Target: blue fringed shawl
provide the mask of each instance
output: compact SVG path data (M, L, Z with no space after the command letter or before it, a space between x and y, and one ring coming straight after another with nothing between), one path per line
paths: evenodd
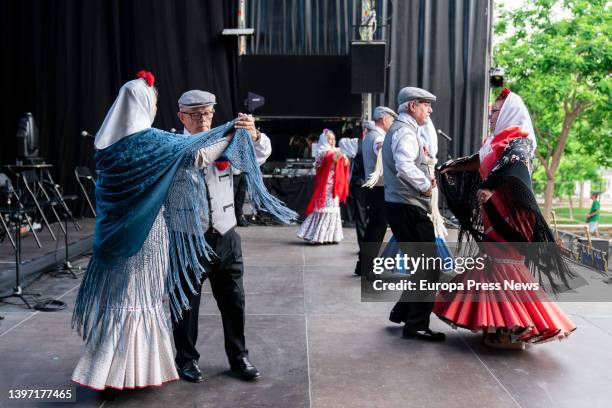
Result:
M204 178L202 172L193 172L201 180L192 182L188 189L173 190L173 181L177 172L193 170L194 155L199 149L210 148L233 129L233 121L212 130L187 138L152 128L133 134L96 153L96 169L97 175L96 192L97 216L92 259L89 264L77 297L72 322L84 339L91 340L109 332L111 322L122 322L127 308L122 307L129 285L134 263L130 261L140 251L163 205L169 246L157 249L156 259L161 260L169 258L171 267L165 282L165 291L169 296L173 316L180 317L180 310L190 308L179 279L182 274L190 289L194 292L193 280L200 280L204 271L198 260L198 255L205 255L208 259L213 254L204 239L205 228L198 215L208 213ZM287 223L297 218L297 214L266 191L256 159L254 147L248 131L239 129L222 156L245 174L249 193L255 208L268 212ZM138 273L139 278L130 290L135 290L138 305L145 308L153 301L161 301L163 293L150 293L155 286L153 273ZM186 225L193 233L189 236L174 232L184 230ZM188 276L187 267L195 271L195 276ZM174 290L177 285L180 290L177 298Z

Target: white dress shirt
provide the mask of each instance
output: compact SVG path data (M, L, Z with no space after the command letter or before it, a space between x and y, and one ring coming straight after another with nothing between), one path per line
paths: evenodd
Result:
M381 149L384 142L384 138L386 134L385 130L378 126L376 126L377 130L379 131L378 135L374 141L373 146L373 148L375 155L378 155L379 150Z
M212 149L202 149L196 153L195 166L203 171L208 191L208 197L202 198L209 200L209 216L205 217L203 213L199 215L203 226L207 229L211 226L218 232L223 235L236 225L234 206L233 174L235 169L231 166L221 170L215 165L215 161L220 157L229 143L229 138L225 137L219 142L214 144ZM271 153L271 143L269 138L262 132L258 141L253 142L255 150L256 159L259 165L264 163ZM191 173L194 183L198 183L200 179L196 174ZM190 134L187 129L184 129L184 135L189 136Z
M340 149L343 154L352 159L357 155L358 149L358 138L341 138L338 143Z

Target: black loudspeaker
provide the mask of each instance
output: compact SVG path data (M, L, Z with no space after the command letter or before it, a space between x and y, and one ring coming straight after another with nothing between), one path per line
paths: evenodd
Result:
M246 96L249 92L265 97L265 104L257 109L257 117L311 117L315 118L338 117L361 117L361 98L350 91L350 56L252 55L244 55L239 60L239 76L240 95Z
M351 43L351 92L355 94L368 93L382 93L385 91L386 69L386 42L382 41L373 41L369 42L355 41Z

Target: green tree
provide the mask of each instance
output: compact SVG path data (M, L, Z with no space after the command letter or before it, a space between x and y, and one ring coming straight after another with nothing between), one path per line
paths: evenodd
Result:
M576 140L570 140L566 146L556 177L554 187L553 196L560 198L567 197L569 208L569 217L574 219L574 203L573 199L577 184L579 188L578 208L583 208L584 181L591 181L591 191L598 191L598 187L602 184L603 180L600 173L600 165L595 156L590 153ZM543 166L539 166L533 175L534 190L539 193L544 192L546 185L546 173Z
M495 47L494 54L495 65L505 68L510 88L521 96L529 109L538 141L537 160L545 177L544 196L544 214L549 219L555 188L555 182L569 139L577 141L585 154L589 155L599 166L610 167L612 156L612 138L610 132L610 99L612 88L612 46L608 36L612 29L612 13L606 0L537 0L524 3L524 7L511 13L502 9L495 33L506 38Z

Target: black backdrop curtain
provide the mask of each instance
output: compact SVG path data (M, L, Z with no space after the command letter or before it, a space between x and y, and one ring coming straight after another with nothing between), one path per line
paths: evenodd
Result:
M32 111L37 121L41 137L41 155L58 169L58 181L69 189L74 186L72 171L76 165L93 165L92 140L79 136L82 129L95 133L122 83L132 78L139 69L148 69L156 74L160 97L156 126L165 129L180 128L176 114L178 96L187 89L198 88L213 91L218 97L216 124L230 119L239 107L236 47L235 38L224 39L219 35L224 27L236 27L237 1L159 0L0 0L0 22L2 63L0 67L0 83L5 103L0 118L3 134L0 140L0 157L2 164L13 163L15 158L17 121L22 113ZM429 89L439 97L432 116L436 126L454 138L451 144L440 142L440 158L473 153L479 146L483 133L485 119L487 72L489 56L491 0L379 0L377 4L380 25L385 25L390 56L386 94L376 96L375 101L396 108L396 93L402 86L419 86ZM259 53L275 53L285 49L290 54L345 54L351 35L345 32L338 38L338 29L359 16L358 1L334 0L291 0L284 9L277 0L248 0L248 22L254 24L257 34L251 41L259 40ZM295 32L311 37L302 43L286 34ZM304 21L295 26L292 21ZM303 16L295 11L304 10Z
M348 55L351 41L356 31L355 26L360 20L361 9L359 1L349 0L247 0L247 27L255 27L255 33L248 41L248 53L255 55Z
M448 155L461 156L474 153L479 149L485 128L490 47L492 0L397 0L390 2L391 27L389 40L390 58L386 93L378 98L378 102L397 108L396 94L403 86L418 86L429 90L437 96L437 101L433 106L432 120L436 126L454 139L450 144L439 137L439 160L444 161Z
M78 164L93 167L93 140L81 138L80 133L83 129L96 133L121 84L133 78L138 70L145 69L154 72L159 93L158 113L154 126L167 130L171 128L182 129L176 115L178 98L182 92L195 88L209 90L217 95L215 123L219 124L234 117L237 106L236 40L220 38L223 27L236 27L236 10L234 1L162 0L0 0L0 22L2 63L0 69L0 82L4 101L0 116L2 135L0 139L1 164L14 163L16 152L16 131L19 117L25 112L33 112L40 131L40 155L56 166L56 181L69 189L74 189L73 170Z
M378 29L374 38L386 40L388 45L388 62L386 93L375 95L374 103L397 108L396 95L400 88L407 86L424 87L438 96L438 102L434 104L432 118L436 126L454 139L450 144L440 137L440 159L445 160L448 155L458 156L471 154L479 148L485 130L488 74L490 54L492 0L376 0L376 6ZM249 41L248 53L254 55L348 55L351 41L359 37L353 25L360 24L361 2L344 0L247 0L247 26L255 28L255 34ZM265 73L258 73L259 83L265 84ZM275 94L271 90L262 89L262 95ZM271 76L273 84L278 79ZM298 76L296 82L304 80ZM283 111L275 114L281 116Z

